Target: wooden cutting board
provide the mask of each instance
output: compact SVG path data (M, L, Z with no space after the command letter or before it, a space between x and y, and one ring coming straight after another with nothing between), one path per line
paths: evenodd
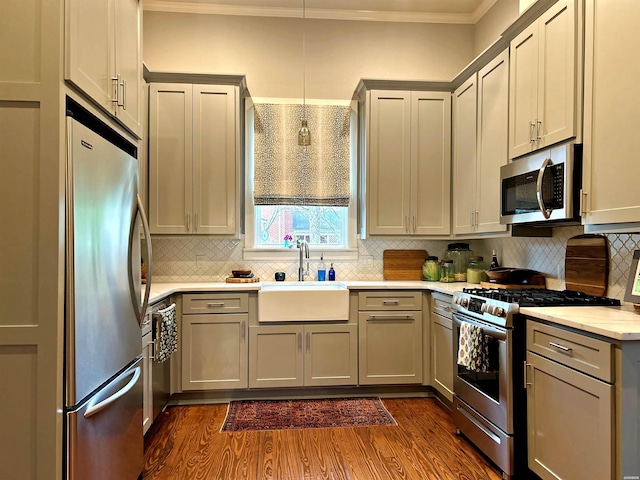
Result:
M422 280L422 266L427 255L427 250L383 250L383 274L384 280Z
M601 235L585 234L570 238L567 243L565 262L565 279L566 289L583 292L592 295L605 296L607 291L609 267L609 249L607 237Z
M255 277L247 278L227 277L226 279L226 283L253 283L260 282L260 281L259 277Z

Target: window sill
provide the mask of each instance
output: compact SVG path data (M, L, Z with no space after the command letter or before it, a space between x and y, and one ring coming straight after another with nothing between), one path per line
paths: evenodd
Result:
M250 260L297 261L299 254L298 248L294 247L289 249L281 248L245 248L243 251L243 260ZM351 260L358 261L358 248L351 249L310 246L310 260L319 260L321 254L324 254L324 259L334 261L347 261Z

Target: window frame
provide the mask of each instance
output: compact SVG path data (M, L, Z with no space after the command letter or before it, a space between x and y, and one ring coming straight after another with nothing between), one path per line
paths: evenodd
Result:
M290 249L283 246L256 246L256 219L253 195L254 161L254 140L253 136L254 118L254 103L286 103L291 104L302 103L301 99L248 98L245 107L245 158L244 187L245 199L244 222L245 227L243 256L243 260L270 260L279 261L295 259L298 253L297 248ZM337 260L358 260L357 213L358 209L357 176L357 102L344 100L314 100L306 99L307 104L324 105L338 105L351 107L350 136L350 196L346 222L347 226L346 247L325 246L312 248L310 253L312 259L319 259L322 252L326 258L329 251L331 258Z

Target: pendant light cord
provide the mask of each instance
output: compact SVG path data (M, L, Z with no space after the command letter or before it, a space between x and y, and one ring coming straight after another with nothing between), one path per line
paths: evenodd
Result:
M303 118L306 119L306 33L305 29L306 25L306 0L303 0L303 61Z

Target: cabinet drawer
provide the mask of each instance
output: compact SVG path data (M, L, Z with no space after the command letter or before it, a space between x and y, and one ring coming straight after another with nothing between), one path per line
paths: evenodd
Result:
M567 331L553 326L527 320L527 350L531 351L574 369L609 383L613 383L613 344L578 333Z
M397 292L381 291L373 291L371 292L359 292L359 310L422 310L422 292L402 291Z
M188 294L183 295L183 301L182 314L188 314L217 313L248 313L248 293L230 292L231 293L214 292L216 293Z
M447 295L443 294L439 294L434 292L432 295L432 312L441 315L450 319L452 319L452 312L451 308L452 296Z

